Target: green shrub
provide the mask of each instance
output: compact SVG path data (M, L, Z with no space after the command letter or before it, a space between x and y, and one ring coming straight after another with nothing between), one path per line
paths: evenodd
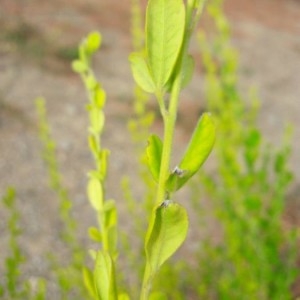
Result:
M213 213L219 225L219 229L222 233L221 241L217 243L210 242L203 248L203 252L200 256L199 269L202 274L198 287L199 295L204 299L292 299L291 286L296 276L296 235L295 231L290 232L283 228L282 220L284 212L286 191L292 178L291 172L287 165L290 152L290 129L286 133L282 145L277 149L267 143L257 126L257 101L252 102L252 106L248 107L239 92L237 84L237 54L230 44L230 29L227 21L222 12L222 1L212 0L208 7L208 11L215 23L217 32L211 41L202 31L198 36L201 48L202 59L205 70L205 91L209 110L214 114L218 130L218 136L215 148L216 171L212 174L203 171L200 177L201 189L205 189L206 195L213 205Z

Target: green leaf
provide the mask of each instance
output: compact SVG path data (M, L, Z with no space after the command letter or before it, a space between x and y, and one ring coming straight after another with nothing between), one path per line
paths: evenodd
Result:
M260 149L261 137L259 130L255 128L251 128L247 133L246 131L244 138L245 150L244 155L246 163L249 168L253 168L258 157L260 153Z
M102 38L100 33L95 31L89 34L86 40L86 45L85 43L86 49L86 50L89 54L90 55L96 52L99 48L101 44Z
M161 266L181 245L186 238L188 227L188 217L185 208L174 202L166 199L161 205L156 208L151 234L147 235L145 249L146 250L147 264L150 271L149 278L152 278Z
M93 98L94 102L99 109L103 108L103 107L105 103L106 98L106 94L104 90L98 85L97 85L94 91L94 93Z
M95 287L94 282L93 274L92 273L87 267L83 267L83 281L85 286L88 291L88 292L91 297L91 298L96 299L97 296Z
M85 85L88 90L93 91L97 88L98 84L97 80L96 79L92 74L88 74L88 76L83 78Z
M108 162L108 158L110 154L109 150L106 149L102 149L104 150L101 150L100 157L100 166L98 167L101 171L102 178L106 178L107 172Z
M100 231L99 232L98 228L94 227L89 227L88 232L90 239L97 242L101 242L102 241L102 237Z
M146 49L150 71L157 88L161 90L167 82L172 73L173 70L180 51L184 35L185 23L185 7L182 0L149 0L146 15Z
M80 60L74 60L72 63L72 68L74 72L79 73L83 73L87 71L88 69L87 65L82 61Z
M98 153L99 149L98 141L97 141L95 136L93 135L89 135L88 140L89 146L92 152L94 153Z
M182 70L182 80L181 87L183 88L187 86L190 82L191 81L194 70L195 65L193 57L191 55L187 55L184 59L183 61Z
M108 233L109 245L109 249L110 249L115 252L111 255L116 255L117 243L117 211L116 207L115 202L114 200L109 200L104 202L105 223L105 225L106 229L107 228Z
M117 224L117 212L115 202L115 201L111 199L109 200L104 202L104 207L103 207L105 214L106 217L105 222L107 228L113 226Z
M122 293L118 295L118 300L130 300L130 299L129 295L125 293Z
M90 125L90 132L91 132L97 135L98 134L102 132L104 125L105 120L105 116L103 110L99 109L93 106L89 112L90 120L91 127Z
M142 56L142 55L137 53L133 53L129 56L129 60L131 64L131 68L134 79L138 86L148 93L154 93L155 91L155 85L152 78L145 60Z
M187 55L183 60L182 64L181 73L181 89L182 89L188 85L192 78L193 73L195 65L193 57L191 55ZM167 83L165 86L165 88L167 92L171 92L172 86L173 83L176 76L176 67L172 74Z
M215 139L215 125L213 119L209 113L205 113L199 120L185 153L180 163L174 170L170 175L167 181L166 186L168 191L175 191L182 187L200 168L207 158L211 151L213 147Z
M99 251L97 254L96 263L94 273L94 280L96 288L97 293L99 300L117 300L117 294L115 282L115 273L113 261L109 254L103 251Z
M7 208L14 209L15 205L15 201L16 193L14 188L10 187L8 187L5 194L2 198L2 200L4 204Z
M153 177L156 182L158 182L159 178L161 160L162 152L163 145L161 139L157 136L152 134L148 140L148 145L146 150L147 154L148 162L148 166Z
M98 211L102 210L103 206L103 190L102 185L99 179L94 177L91 177L89 180L87 188L88 197L90 202L94 209Z

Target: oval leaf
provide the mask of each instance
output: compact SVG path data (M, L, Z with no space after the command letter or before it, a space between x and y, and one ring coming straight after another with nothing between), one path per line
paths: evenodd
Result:
M185 7L182 0L149 0L146 15L146 45L147 55L149 62L149 68L156 86L156 87L161 90L171 75L180 51L183 39L185 26Z
M95 210L100 211L103 207L103 191L101 183L99 179L94 177L91 177L89 180L87 188L88 197L91 204L94 208Z
M98 84L94 90L94 96L93 94L94 101L96 105L99 109L103 108L104 104L105 106L106 94L105 92Z
M114 268L113 261L109 254L103 251L99 251L97 254L96 263L94 273L94 280L98 297L97 299L102 300L117 300L115 280L115 273Z
M149 93L154 93L155 89L155 86L145 60L140 54L136 53L132 53L129 57L129 59L131 66L132 73L135 81L137 85L145 91Z
M87 52L91 55L92 54L98 50L100 46L102 38L100 33L96 31L90 33L89 34L86 40L86 48Z
M195 65L193 57L190 55L186 55L183 60L182 64L181 73L181 89L185 88L189 83L191 81ZM171 92L172 86L173 83L176 76L176 71L175 69L165 86L165 90L168 92Z
M102 240L102 236L99 230L95 227L89 227L88 232L90 239L97 242L101 242Z
M158 182L159 178L161 160L162 152L163 145L161 140L158 136L154 135L151 135L148 141L148 145L146 150L147 154L148 162L148 166L153 177L156 182Z
M209 113L205 113L199 120L185 153L179 165L174 170L170 175L167 181L166 186L169 191L175 191L182 187L200 168L205 161L212 150L215 139L215 125L211 116Z
M84 284L88 292L92 299L96 299L96 290L95 288L93 275L91 271L86 267L83 267L83 278Z
M88 69L87 65L82 61L80 60L74 60L72 63L72 68L74 72L79 73L83 73L87 71Z
M89 112L90 121L91 125L90 128L90 132L92 132L97 135L98 134L102 132L104 126L105 120L105 115L103 111L97 108L93 107L92 108Z
M147 264L150 269L150 277L154 276L160 267L181 245L186 238L188 227L188 217L185 208L178 204L169 200L165 200L160 206L156 208L155 212L154 221L151 232L147 239L145 248L147 259Z

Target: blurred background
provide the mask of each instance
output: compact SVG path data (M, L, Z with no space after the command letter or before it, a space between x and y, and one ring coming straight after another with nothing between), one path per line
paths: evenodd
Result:
M27 272L42 275L46 267L42 255L50 245L57 249L61 246L57 240L61 225L57 220L57 204L54 193L48 188L48 181L41 154L41 145L38 138L37 121L34 100L39 96L45 97L50 125L57 144L57 152L60 168L64 176L63 180L74 202L74 216L83 223L78 228L82 241L87 243L86 230L94 221L86 197L86 174L93 164L86 144L87 118L85 111L86 95L79 77L71 71L70 63L77 55L77 48L80 41L92 30L99 30L103 36L103 43L100 51L96 56L94 66L97 77L107 92L106 123L103 144L112 151L108 189L108 195L121 203L122 193L118 183L124 174L136 176L129 159L134 152L127 126L127 119L133 115L132 101L134 84L131 77L128 56L132 49L130 30L130 1L104 0L0 0L0 196L8 186L14 186L17 193L17 201L22 213L21 221L23 225L22 246L30 262L27 267ZM288 192L288 217L298 222L300 206L300 23L300 0L225 0L224 8L232 29L232 43L237 50L240 64L239 73L239 87L242 94L247 95L250 88L255 88L261 102L261 109L258 116L259 126L267 140L278 146L287 123L293 126L292 151L289 165L296 176ZM202 96L202 66L198 62L195 76L191 85L183 92L178 121L178 131L175 142L179 152L184 146L199 115L206 108ZM0 245L7 240L6 225L2 220L3 212L0 212ZM155 130L160 131L162 124L158 118L154 125ZM191 47L192 54L199 55L197 45ZM137 196L141 188L135 185ZM155 101L149 105L155 107ZM0 255L5 255L5 249Z

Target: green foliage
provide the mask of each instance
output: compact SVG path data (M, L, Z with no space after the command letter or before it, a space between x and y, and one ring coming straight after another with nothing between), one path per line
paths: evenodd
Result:
M117 255L117 212L114 200L107 200L105 193L105 182L107 174L107 167L109 151L101 147L101 136L104 125L104 114L103 110L105 103L105 93L100 84L96 79L90 66L93 53L97 51L101 44L101 35L96 32L92 32L88 36L80 45L79 50L79 59L74 61L72 65L75 72L79 73L84 83L88 93L89 101L87 108L89 115L89 135L88 139L91 152L94 158L96 169L89 172L89 180L87 190L88 197L91 204L96 213L99 225L99 229L93 227L89 229L89 234L92 239L99 242L103 248L97 252L94 273L91 277L91 271L85 268L84 275L84 281L91 296L95 299L103 300L108 299L117 299L117 294L116 277L114 272ZM96 286L95 290L91 287Z
M143 263L145 253L143 242L148 220L153 208L153 204L155 200L156 184L149 170L149 162L147 154L145 150L145 141L151 134L151 127L155 118L155 113L150 108L148 104L152 97L137 84L133 90L133 101L132 106L134 115L128 120L128 128L134 147L136 155L132 157L136 158L137 166L136 171L137 177L133 179L128 176L123 177L121 184L127 209L127 214L131 216L127 223L130 223L130 235L121 231L121 246L123 250L124 260L126 269L135 271L130 273L130 277L126 276L122 276L122 284L129 293L132 299L138 299L140 291L139 287L144 271L144 267ZM134 53L145 58L144 51L144 25L142 24L143 14L142 7L139 0L131 0L132 46ZM144 187L143 193L138 196L135 195L133 187L138 185ZM141 218L141 213L148 217ZM130 59L133 54L128 57ZM135 76L133 69L133 76ZM132 247L133 242L135 246Z
M114 268L114 264L111 257L108 253L103 251L99 251L97 255L95 269L94 274L94 278L96 289L97 297L96 299L110 300L114 300L118 299L116 292L117 292L115 280L116 280L116 276Z
M150 93L154 93L156 89L155 84L151 76L150 71L146 62L144 58L141 54L137 53L132 53L129 58L131 65L133 76L139 87L143 89L146 92Z
M200 118L184 155L180 163L179 164L170 175L167 181L167 185L168 191L175 191L181 188L200 168L210 153L213 147L215 140L215 127L214 123L210 114L206 113Z
M151 136L149 140L148 153L148 163L150 171L157 182L157 192L155 205L162 205L165 201L169 201L168 197L170 191L167 182L171 172L169 169L173 138L179 99L180 90L182 89L183 75L183 62L189 61L187 51L191 32L189 31L194 23L194 15L190 12L194 11L197 12L200 5L199 0L186 8L181 0L171 1L149 0L146 13L146 50L145 61L143 61L143 57L135 55L130 57L133 72L136 83L146 90L145 91L154 93L157 99L163 119L164 125L164 137L162 143L157 137ZM153 266L152 262L153 258L149 253L155 253L154 248L163 246L162 239L157 239L159 246L151 242L153 237L157 236L162 223L169 227L171 231L172 223L161 221L157 214L157 210L153 209L150 219L145 242L146 258L146 266L141 295L141 299L148 299L153 279L159 265L153 270ZM170 245L167 248L168 257L181 245L186 235L183 233L178 240L172 240ZM191 146L193 149L195 144L207 142L204 140L196 140L201 135L195 134ZM186 162L192 159L194 149L187 151L187 156L184 161ZM191 176L199 169L201 164L199 163L190 170ZM170 97L166 96L166 86L167 82L170 92ZM185 214L179 214L183 221L182 227L184 228L184 218ZM162 214L162 218L167 218L168 214ZM187 181L188 177L185 182L181 181L181 186ZM155 90L153 90L153 82L155 85ZM208 133L214 135L214 131ZM157 261L157 256L153 261ZM205 155L202 156L204 161ZM141 73L146 75L142 76Z
M162 89L167 82L172 73L177 60L183 41L185 26L185 8L182 0L165 1L157 0L149 0L146 15L146 49L149 69L154 83L156 87L156 91L160 93Z
M199 268L201 275L196 277L195 286L201 299L292 299L291 286L295 279L296 273L296 258L295 254L296 236L294 232L290 233L282 228L282 220L285 204L285 193L292 178L287 162L289 155L289 142L285 141L278 151L268 146L256 125L257 106L255 101L250 109L246 106L238 91L236 70L237 66L236 53L229 43L230 33L229 26L222 12L221 1L212 1L208 7L208 11L215 22L217 31L215 38L210 42L202 31L199 36L203 59L203 63L206 70L205 80L206 94L210 111L214 113L218 129L218 136L215 148L217 167L217 174L202 173L201 178L209 198L213 204L213 211L223 233L221 242L217 245L209 243L205 246L200 254ZM195 194L200 194L196 189Z
M151 274L150 276L154 276L154 275L165 261L173 254L182 243L186 237L188 226L188 219L186 211L182 206L169 200L165 200L160 206L156 208L155 213L155 217L153 226L153 230L150 235L146 238L146 244L145 248Z
M15 205L15 190L12 188L8 188L2 200L3 203L9 211L10 215L8 222L8 228L10 237L9 244L10 256L6 258L5 264L6 268L5 276L6 278L7 296L13 298L17 298L21 296L22 292L18 290L18 286L20 278L20 267L23 262L24 264L24 257L21 252L21 249L18 242L18 238L21 233L19 222L20 216Z
M155 181L158 182L159 180L160 167L161 163L161 158L162 154L163 144L161 140L158 136L152 134L148 140L147 154L148 162L148 166Z
M24 299L45 300L46 290L45 282L41 279L38 280L37 288L33 289L33 288L29 280L24 280L23 276L21 276L21 267L25 262L25 257L20 246L19 237L21 233L20 214L16 205L16 196L14 188L8 188L5 195L2 197L1 202L9 212L9 218L7 222L7 226L9 235L9 256L6 257L5 262L5 268L1 273L4 278L4 282L0 282L0 297L5 300L14 299Z
M57 195L59 202L59 213L63 228L61 235L62 240L68 249L69 253L69 261L62 262L60 258L52 253L50 253L50 257L53 271L54 271L58 285L59 285L62 299L66 299L71 295L77 295L81 297L86 294L82 283L81 276L81 270L84 263L84 251L79 243L76 231L77 223L71 213L72 207L73 205L66 189L63 184L56 156L56 145L54 140L52 137L47 118L45 100L39 97L36 101L36 108L39 119L39 135L43 148L42 155L47 168L50 186Z
M56 145L54 140L52 137L47 118L46 113L46 109L45 100L42 98L37 98L36 101L36 109L38 114L39 120L39 136L43 146L43 151L42 155L47 168L49 179L50 186L54 190L57 195L60 202L60 207L59 207L61 219L65 226L61 237L75 249L79 247L76 235L76 220L71 216L72 202L69 197L67 189L63 185L61 175L58 164L56 156Z

